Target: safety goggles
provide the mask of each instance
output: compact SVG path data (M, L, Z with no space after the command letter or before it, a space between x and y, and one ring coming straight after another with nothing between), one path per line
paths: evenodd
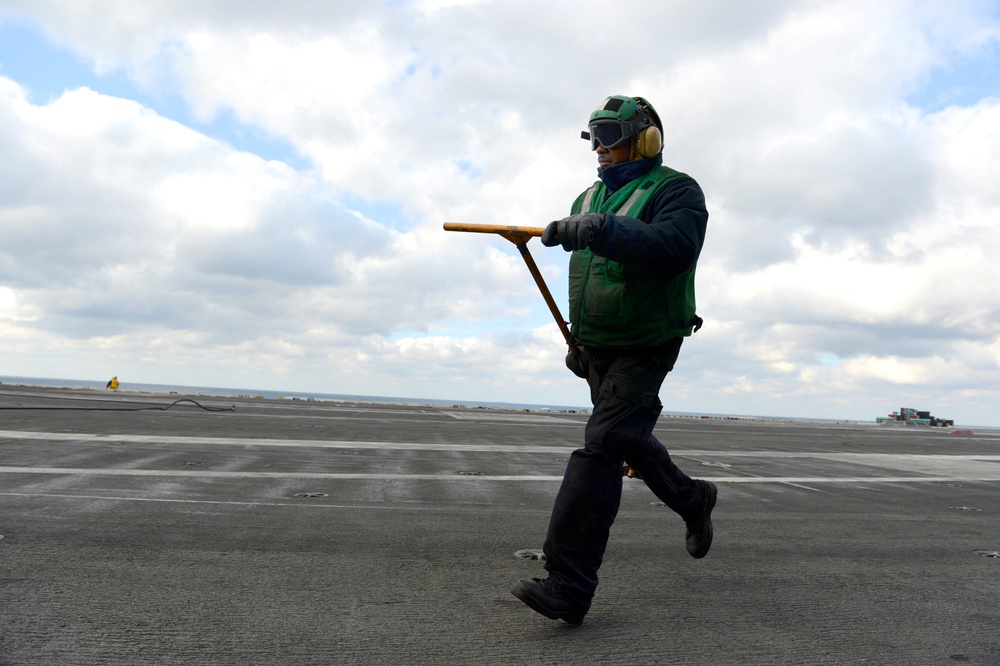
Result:
M592 150L597 150L599 144L607 149L616 148L626 142L632 135L635 124L627 122L604 121L595 123L589 124L589 132L583 132L581 136L591 141Z

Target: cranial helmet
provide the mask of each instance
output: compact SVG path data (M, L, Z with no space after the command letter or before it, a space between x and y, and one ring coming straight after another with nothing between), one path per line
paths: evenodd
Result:
M643 158L653 157L662 150L662 124L656 111L648 101L641 97L616 96L606 98L601 106L591 114L588 124L588 131L581 132L581 137L591 142L592 150L596 150L599 145L609 148L615 148L633 139L634 153Z

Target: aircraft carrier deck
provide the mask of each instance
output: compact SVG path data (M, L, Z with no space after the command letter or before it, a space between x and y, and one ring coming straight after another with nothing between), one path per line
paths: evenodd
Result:
M955 664L1000 664L1000 431L787 421L662 418L655 431L687 474L718 483L714 546L706 558L694 561L684 550L684 525L637 480L628 480L591 611L580 628L547 619L530 610L508 592L515 580L543 573L531 552L539 550L566 459L582 440L586 414L429 406L191 397L199 403L170 404L187 396L1 386L0 404L0 664Z

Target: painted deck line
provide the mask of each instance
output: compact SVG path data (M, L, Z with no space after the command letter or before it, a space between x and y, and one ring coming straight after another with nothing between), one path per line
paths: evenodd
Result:
M341 504L331 504L311 499L294 502L280 502L190 499L151 497L59 494L47 493L12 493L0 492L0 497L17 497L35 499L40 498L53 499L136 502L215 505L241 506L249 508L262 507L282 507L340 509L359 509L370 510L440 512L444 513L456 510L454 506L416 506L389 503L376 505L372 504L361 505Z
M119 444L123 443L214 446L249 446L382 450L525 453L564 453L579 448L579 444L528 445L480 444L449 444L445 443L332 440L210 437L123 434L103 435L88 433L67 433L0 430L0 439L41 440L51 442ZM901 460L920 461L929 465L962 461L1000 463L1000 454L899 454L848 452L751 451L701 451L669 448L672 456L695 459L708 458L719 460L746 458L812 459L872 465L898 465Z
M399 480L403 481L524 482L553 482L562 480L562 475L509 475L461 474L339 473L302 472L238 472L199 470L167 470L100 468L69 468L0 466L0 474L25 474L46 475L164 477L238 479L304 479L382 481ZM715 477L697 477L718 483L759 484L790 484L840 484L978 481L1000 481L1000 470L991 473L986 469L987 473L954 475L849 476Z
M214 446L255 446L345 449L434 451L536 453L565 452L579 447L555 444L550 446L427 443L337 440L202 437L128 434L116 435L102 435L87 433L60 433L0 430L0 439L43 440L49 442L74 442L115 444L119 443Z

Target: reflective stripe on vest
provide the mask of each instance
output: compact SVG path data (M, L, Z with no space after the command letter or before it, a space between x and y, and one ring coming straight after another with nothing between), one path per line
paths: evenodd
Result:
M638 187L632 194L614 213L618 215L627 215L630 208L641 198L648 188L644 187ZM598 186L594 184L585 193L584 198L581 204L581 212L593 210L591 205Z

